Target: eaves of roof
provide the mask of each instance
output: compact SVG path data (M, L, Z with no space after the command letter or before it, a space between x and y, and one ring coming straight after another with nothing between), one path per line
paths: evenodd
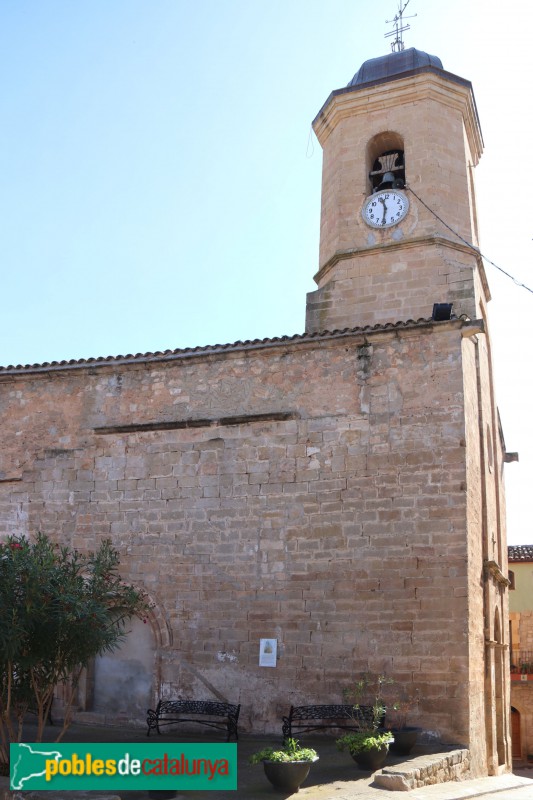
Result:
M313 343L326 342L344 338L361 337L365 340L385 332L400 332L408 330L435 328L472 328L471 334L482 330L482 323L478 320L467 321L456 318L446 321L435 322L430 318L421 318L416 320L399 321L395 323L376 324L330 331L289 335L278 337L239 341L233 343L142 353L81 359L76 359L21 365L0 366L0 378L11 375L30 374L131 364L158 363L223 354Z
M529 562L533 561L533 545L510 545L508 548L508 562Z

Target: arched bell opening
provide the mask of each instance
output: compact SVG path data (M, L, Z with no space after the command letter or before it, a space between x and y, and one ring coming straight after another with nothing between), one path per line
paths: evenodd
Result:
M371 139L367 147L367 159L369 190L369 194L388 188L403 189L406 182L404 145L402 136L394 132L389 131L378 134Z

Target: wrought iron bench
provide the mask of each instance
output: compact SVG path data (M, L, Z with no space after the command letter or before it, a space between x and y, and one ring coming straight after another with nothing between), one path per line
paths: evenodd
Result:
M210 727L225 731L227 735L226 741L230 740L233 735L238 740L238 730L237 725L241 706L217 701L168 700L159 700L155 711L150 708L147 712L148 737L154 729L161 736L160 727L185 722L195 722Z
M306 706L291 706L289 715L282 717L282 731L283 739L292 738L295 731L312 731L330 728L340 728L348 730L359 730L372 727L374 716L374 708L369 705L308 705ZM385 712L380 717L380 727L384 726Z

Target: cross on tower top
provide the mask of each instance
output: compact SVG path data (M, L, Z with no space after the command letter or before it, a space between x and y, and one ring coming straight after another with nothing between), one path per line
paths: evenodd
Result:
M403 14L410 0L406 0L402 7L402 1L400 0L400 2L397 13L392 20L386 20L386 24L394 24L394 30L385 34L385 38L392 36L396 37L391 43L391 48L393 52L399 52L404 50L404 45L402 33L410 29L410 24L403 25ZM418 16L415 14L407 18L412 18Z

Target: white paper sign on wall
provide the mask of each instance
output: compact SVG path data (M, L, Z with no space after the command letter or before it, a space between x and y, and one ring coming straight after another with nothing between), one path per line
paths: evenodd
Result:
M259 666L268 667L276 667L277 657L277 639L263 638L260 641Z

